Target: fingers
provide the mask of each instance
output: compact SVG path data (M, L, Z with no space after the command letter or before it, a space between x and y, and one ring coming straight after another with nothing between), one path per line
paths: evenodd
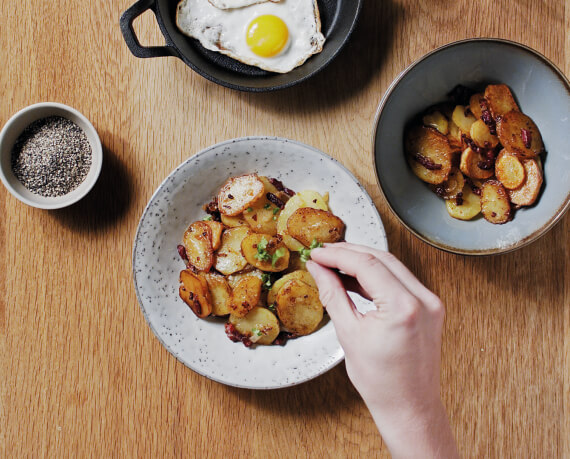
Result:
M338 275L331 270L324 267L314 262L307 261L306 267L314 279L317 285L321 302L325 305L328 313L337 329L340 327L351 327L361 315L356 309L352 301L349 297Z
M389 308L393 308L404 299L413 296L399 279L373 254L350 250L336 245L332 245L324 248L314 249L311 253L311 258L317 263L330 268L338 269L355 278L362 287L372 298L377 306L385 306Z
M330 244L326 244L326 248L337 247L361 253L366 253L371 254L378 258L409 291L419 298L422 298L428 307L437 308L441 305L439 298L419 281L402 262L389 252L376 249L360 245L341 242L340 243Z

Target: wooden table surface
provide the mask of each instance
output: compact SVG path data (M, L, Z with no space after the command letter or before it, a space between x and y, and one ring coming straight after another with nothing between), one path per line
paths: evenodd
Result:
M119 16L133 1L26 0L0 3L1 28L0 124L22 107L41 101L60 101L81 110L93 123L103 141L105 160L100 180L87 198L67 210L44 211L25 206L0 186L0 341L1 353L0 456L5 457L328 457L384 457L389 455L361 399L349 382L343 364L313 381L285 390L253 391L226 387L196 374L167 353L147 326L136 299L131 272L132 242L141 213L157 185L181 162L207 146L234 137L262 134L282 136L305 142L337 158L356 175L373 198L383 220L391 249L425 284L439 294L447 306L443 343L442 393L461 452L466 457L570 457L570 359L569 214L542 239L512 254L488 258L472 258L443 253L416 239L397 222L377 189L371 158L371 133L376 106L392 80L410 63L436 47L458 39L482 36L503 37L529 45L551 59L566 75L570 75L570 5L569 1L365 0L360 21L347 47L326 70L297 87L268 94L239 93L208 82L175 58L137 59L130 54L119 31ZM151 12L135 23L143 44L162 44L161 36Z

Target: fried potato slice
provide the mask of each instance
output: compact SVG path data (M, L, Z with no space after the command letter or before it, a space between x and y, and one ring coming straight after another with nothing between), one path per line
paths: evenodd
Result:
M261 295L262 281L258 278L254 276L246 276L240 280L232 291L229 302L229 307L231 314L237 317L243 317L251 310L258 305Z
M449 121L439 110L435 110L430 112L423 116L422 121L425 127L430 127L434 128L440 132L441 134L446 135L449 133Z
M243 216L248 225L256 232L268 234L272 236L277 235L277 219L281 211L280 207L268 199L268 193L272 194L285 204L289 198L285 193L278 191L276 187L272 184L267 177L261 176L258 178L264 183L264 192L262 196L243 212Z
M308 271L302 270L298 270L287 274L283 276L279 279L275 281L268 293L267 300L267 305L275 304L277 295L281 288L289 281L295 279L304 282L314 288L317 289L316 283L311 275Z
M462 192L465 184L465 180L462 172L455 168L451 172L447 180L443 184L437 185L431 185L431 188L436 194L444 199L453 199L457 197L458 193Z
M444 182L447 178L451 170L453 150L447 137L440 133L435 129L422 126L415 126L406 131L405 140L405 148L407 160L414 174L419 178L425 182L437 185Z
M231 294L231 290L224 276L213 273L204 273L200 275L207 281L208 288L210 293L212 309L212 314L216 316L224 316L230 314L229 301Z
M449 199L445 201L447 211L451 217L462 220L470 220L476 216L481 212L481 206L480 197L472 191L469 185L465 183L459 205L457 199Z
M492 116L496 119L503 116L510 111L520 111L520 110L508 86L501 84L496 85L488 85L485 90L484 96L486 100Z
M252 270L235 273L227 276L227 280L229 285L231 289L234 289L241 280L246 277L255 277L261 280L263 276L263 272L258 269L254 268Z
M453 121L459 128L463 134L469 135L471 126L476 120L475 116L470 112L469 108L461 105L457 105L454 110L452 116Z
M183 235L183 244L185 248L187 257L190 264L200 271L210 271L214 260L214 252L212 244L212 230L206 222L202 221L196 221L190 225Z
M490 130L483 120L479 119L471 125L470 133L470 137L478 147L485 148L494 148L498 145L499 141L498 136L491 134Z
M212 234L211 240L212 244L212 247L214 251L220 248L221 242L221 237L222 233L225 228L221 222L210 220L203 221L211 228Z
M475 179L486 179L492 177L494 173L493 169L483 169L478 165L486 161L485 159L480 153L476 152L469 147L467 147L461 155L460 164L460 169L462 173L468 177Z
M481 119L482 113L481 100L485 98L483 93L475 93L470 97L469 106L471 112L475 117L477 119Z
M276 295L276 309L279 318L287 330L299 335L306 335L312 333L319 325L323 317L323 307L319 299L319 295L317 290L304 282L294 279L285 283Z
M236 227L227 229L223 232L221 240L221 245L216 254L215 264L214 265L216 270L225 275L228 275L240 271L246 267L247 261L241 251L241 242L251 231L249 227L245 226Z
M210 315L212 311L212 305L210 293L207 282L205 279L195 274L189 270L184 270L180 272L179 280L181 284L179 288L179 294L181 298L199 318L204 318Z
M509 198L507 192L501 183L496 180L488 180L483 185L481 191L481 211L485 219L490 222L496 224L504 224L510 219L512 212Z
M279 322L276 316L272 312L265 308L256 306L243 317L230 315L229 322L234 325L237 331L242 335L248 337L251 342L258 344L269 345L276 339L279 334L280 330Z
M451 120L449 122L449 131L447 136L449 141L450 145L454 150L462 148L462 139L461 137L462 133L458 126Z
M544 150L544 146L539 129L530 117L518 111L511 111L501 116L497 123L497 132L499 140L505 149L512 153L517 155L521 159L527 159L534 158Z
M263 271L270 272L277 272L285 270L288 266L290 253L288 249L283 242L281 236L273 237L269 234L253 233L247 236L242 240L241 249L244 256L248 263Z
M241 226L248 226L248 224L244 218L243 219L243 214L239 214L234 216L229 216L222 214L221 215L221 220L224 225L229 228Z
M287 220L287 233L308 248L315 240L320 243L329 243L336 242L342 239L344 234L345 226L343 221L329 211L307 207L297 209Z
M287 222L289 218L298 208L307 207L315 208L324 210L328 210L328 205L323 196L315 191L305 190L296 194L287 201L284 208L279 214L277 222L277 233L283 236L283 240L286 246L292 251L298 251L303 248L303 244L302 244L287 233Z
M495 174L497 178L503 185L506 189L513 190L521 186L524 181L526 176L524 167L520 160L514 155L510 153L505 149L503 149L496 158L495 167Z
M540 191L543 181L543 173L538 158L534 159L523 160L522 163L525 170L525 179L521 186L513 190L507 190L511 202L518 206L531 206L536 200Z
M218 203L218 208L221 214L232 216L240 214L262 196L265 188L263 183L256 174L249 174L230 178L222 187L219 192L217 199Z

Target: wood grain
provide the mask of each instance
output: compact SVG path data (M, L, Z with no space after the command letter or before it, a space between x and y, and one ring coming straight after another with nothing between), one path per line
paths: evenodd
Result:
M50 100L73 105L94 122L105 147L105 164L100 180L89 197L69 209L49 212L26 207L0 188L0 347L1 355L0 456L5 457L314 457L385 457L389 456L364 405L350 383L342 365L314 381L288 389L260 393L226 387L194 374L171 356L149 330L137 304L131 277L132 241L142 209L163 178L183 160L215 142L246 135L266 134L292 138L313 145L340 160L358 177L373 198L384 220L391 249L425 284L439 294L447 306L443 349L442 392L462 454L467 457L570 457L570 252L568 215L542 239L514 253L498 257L474 259L440 252L415 239L394 219L376 186L371 157L371 133L376 107L391 81L411 62L436 47L457 39L486 36L507 38L529 45L551 59L566 75L570 74L570 5L567 1L365 0L360 22L349 44L326 70L299 86L274 93L254 94L235 92L206 81L175 58L135 59L126 48L118 27L119 16L134 1L96 2L27 0L0 3L3 69L0 73L0 124L25 105ZM164 42L151 12L138 19L136 28L144 45Z

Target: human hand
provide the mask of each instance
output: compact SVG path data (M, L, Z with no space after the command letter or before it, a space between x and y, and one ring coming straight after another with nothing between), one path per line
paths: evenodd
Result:
M321 300L333 322L340 342L344 350L347 372L354 385L363 398L393 456L456 457L456 448L440 395L440 354L444 307L438 297L421 284L409 270L390 253L347 243L336 243L312 251L307 267L318 286ZM359 313L346 292L347 287L373 301L378 309L364 314ZM333 269L341 270L343 280Z

